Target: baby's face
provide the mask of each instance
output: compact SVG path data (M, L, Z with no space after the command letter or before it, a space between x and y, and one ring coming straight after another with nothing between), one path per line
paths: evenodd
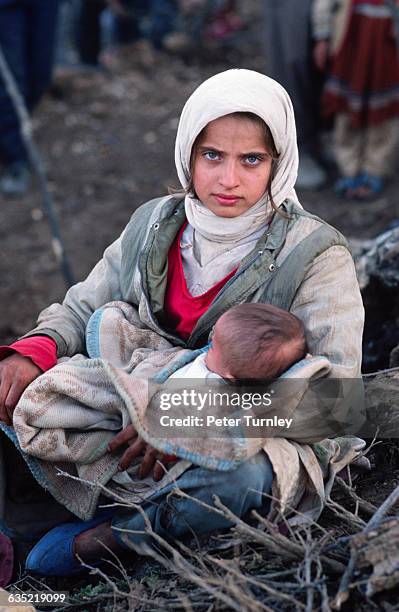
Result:
M220 339L220 330L223 322L222 321L223 317L220 318L216 324L214 330L211 346L206 356L205 363L208 369L213 372L224 378L233 378L224 362L223 351L223 344Z

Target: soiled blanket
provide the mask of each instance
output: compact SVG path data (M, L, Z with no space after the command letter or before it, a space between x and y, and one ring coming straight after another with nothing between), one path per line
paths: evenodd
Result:
M199 352L173 347L163 338L143 326L135 309L123 302L113 302L95 312L87 327L87 347L89 358L81 355L62 360L52 369L35 380L24 393L14 413L14 429L25 458L37 480L61 503L80 518L87 519L93 515L104 485L110 494L138 503L179 476L193 463L212 469L231 470L262 449L268 453L275 473L273 495L279 500L278 509L284 513L296 508L311 519L317 518L329 493L336 472L356 458L365 444L361 439L350 437L322 440L325 428L317 408L300 412L301 401L312 378L328 375L329 363L325 358L309 358L298 364L284 376L296 380L295 391L278 404L279 415L294 417L289 440L277 435L254 437L229 433L229 428L225 428L222 435L215 437L215 430L203 431L197 437L174 434L173 438L153 432L154 419L159 415L159 394L170 374L197 356ZM116 433L131 422L147 442L162 451L177 455L180 459L158 484L150 478L138 480L135 466L126 473L117 475L118 456L111 455L106 448Z

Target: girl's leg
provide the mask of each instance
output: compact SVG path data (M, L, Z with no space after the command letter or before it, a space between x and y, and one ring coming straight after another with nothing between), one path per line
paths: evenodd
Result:
M364 130L351 128L349 115L345 113L336 114L334 125L334 135L333 133L335 155L340 175L344 177L354 177L358 175L360 171L362 163L364 144Z
M143 507L154 531L165 538L180 539L191 534L203 534L218 529L229 527L232 523L224 517L201 506L200 501L214 507L213 499L216 494L223 504L239 517L244 516L251 509L269 508L270 503L265 495L271 492L273 473L271 464L266 454L262 451L232 472L211 471L200 467L194 467L183 474L176 482L178 488L188 494L192 499L181 497L176 493L173 484L158 493ZM136 511L116 516L112 522L113 536L123 548L129 548L144 542L150 544L153 538L145 532L146 525L142 514ZM132 531L141 531L142 533L132 533Z
M364 140L362 168L358 178L358 183L354 193L354 197L359 200L368 200L379 195L383 188L385 176L392 174L396 149L398 144L399 136L399 120L395 118L378 125L367 126L364 130Z
M378 125L368 127L366 132L365 149L365 153L363 165L363 172L372 176L379 177L384 177L392 173L395 159L395 153L399 140L399 119L394 118Z
M358 177L361 169L364 147L364 130L352 128L350 124L350 116L346 113L341 113L336 115L334 125L333 137L334 141L334 153L340 176L335 185L335 190L338 195L349 198L354 198L358 185Z
M251 509L267 509L270 504L265 494L271 493L273 473L271 464L265 452L261 452L232 472L213 471L198 467L194 467L186 472L176 481L155 494L142 507L153 531L166 539L179 539L195 534L204 534L217 529L229 527L232 523L224 517L203 507L199 501L213 507L213 499L215 495L237 516L242 517ZM27 559L26 568L30 571L45 575L67 575L81 570L77 557L88 563L97 563L108 554L103 545L116 554L121 554L145 543L150 545L154 542L152 536L145 532L146 523L141 512L132 509L117 514L111 522L102 522L101 517L85 523L80 521L61 525L48 533L35 546ZM190 498L180 497L176 492L176 487L188 494Z

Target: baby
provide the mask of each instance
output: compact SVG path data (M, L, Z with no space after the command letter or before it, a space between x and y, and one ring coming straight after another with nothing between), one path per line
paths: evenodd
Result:
M277 378L295 363L305 357L307 350L304 325L296 316L280 308L268 304L252 303L244 303L230 309L220 317L215 326L209 348L190 363L176 371L170 378L193 378L243 380L255 380L269 381Z

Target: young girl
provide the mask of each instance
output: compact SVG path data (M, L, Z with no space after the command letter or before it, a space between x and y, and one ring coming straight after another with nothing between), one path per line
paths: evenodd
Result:
M138 208L119 239L111 245L86 280L69 289L63 304L54 304L40 314L37 328L7 351L15 351L0 363L0 407L4 421L10 418L21 393L42 370L54 364L57 357L83 352L85 327L93 311L111 300L121 300L136 305L142 322L177 346L192 348L203 346L216 320L233 305L248 302L270 303L290 311L305 323L309 351L314 355L324 355L331 361L333 378L352 378L360 375L363 308L352 260L343 237L327 224L302 209L294 192L298 163L295 123L291 101L283 88L273 80L254 71L233 69L216 75L201 84L188 100L180 117L175 150L176 168L184 193L153 200ZM123 511L108 519L101 515L86 523L78 521L54 528L38 542L28 558L27 569L45 574L68 574L80 569L76 554L89 563L105 555L100 540L117 553L131 548L145 537L131 532L144 529L141 513ZM177 480L178 486L197 499L211 504L215 492L238 517L265 503L263 493L270 492L274 472L264 450L228 474L193 466ZM167 497L174 485L168 485L143 507L156 533L178 538L227 526L230 522L216 514L207 512L194 501L177 497L173 504L177 513L171 513ZM157 455L129 426L117 434L110 446L112 453L128 443L131 459L143 453L142 474L148 474L153 468Z

